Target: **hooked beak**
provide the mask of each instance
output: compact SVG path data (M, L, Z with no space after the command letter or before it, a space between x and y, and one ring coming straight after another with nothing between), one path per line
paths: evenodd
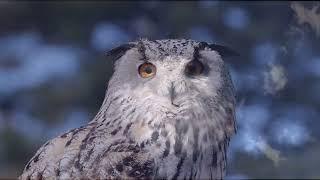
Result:
M171 86L169 90L170 96L171 104L176 107L179 107L179 105L174 103L174 98L175 100L176 94L174 84L175 83L171 82Z

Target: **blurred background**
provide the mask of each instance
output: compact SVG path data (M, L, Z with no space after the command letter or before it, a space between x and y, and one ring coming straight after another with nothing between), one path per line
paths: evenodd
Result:
M81 126L93 118L102 103L108 80L112 73L112 62L104 57L108 49L129 41L134 41L140 38L158 39L169 38L188 38L231 46L242 55L238 58L226 59L237 91L238 107L237 111L238 129L237 135L232 139L229 154L227 179L258 178L320 178L320 118L320 2L225 2L215 1L161 2L155 1L119 2L10 2L0 1L0 177L18 177L27 162L44 142L70 129Z

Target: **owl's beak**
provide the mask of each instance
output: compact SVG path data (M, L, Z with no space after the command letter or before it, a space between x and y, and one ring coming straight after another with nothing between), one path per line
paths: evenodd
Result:
M169 90L170 94L170 96L171 104L176 107L179 107L179 105L174 103L174 100L176 96L175 87L173 82L172 82Z

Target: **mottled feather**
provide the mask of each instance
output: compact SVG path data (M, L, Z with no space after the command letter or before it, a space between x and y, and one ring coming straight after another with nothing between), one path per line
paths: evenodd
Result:
M93 179L126 178L205 179L220 179L224 177L226 172L226 153L229 141L236 130L235 119L235 97L233 87L228 70L222 57L232 54L231 50L222 46L189 40L177 40L171 39L154 41L144 39L115 48L107 54L116 59L113 75L109 82L105 99L98 113L87 125L70 131L50 140L41 147L25 167L20 179ZM152 63L157 69L155 76L148 78L142 78L138 73L138 66L146 62ZM187 77L185 69L187 63L197 60L204 65L204 73Z

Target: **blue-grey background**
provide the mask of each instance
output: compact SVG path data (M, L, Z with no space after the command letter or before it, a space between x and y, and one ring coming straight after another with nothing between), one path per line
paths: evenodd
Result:
M301 3L283 2L222 2L218 1L174 2L141 1L137 2L10 2L0 1L0 177L18 177L26 163L44 142L69 129L78 127L92 119L102 103L107 83L112 73L112 62L105 57L106 51L122 43L143 38L155 39L170 38L188 38L231 46L242 55L240 57L227 59L237 93L238 107L237 111L238 129L237 135L232 139L229 154L228 178L320 178L320 130L320 50L320 5L316 2Z

